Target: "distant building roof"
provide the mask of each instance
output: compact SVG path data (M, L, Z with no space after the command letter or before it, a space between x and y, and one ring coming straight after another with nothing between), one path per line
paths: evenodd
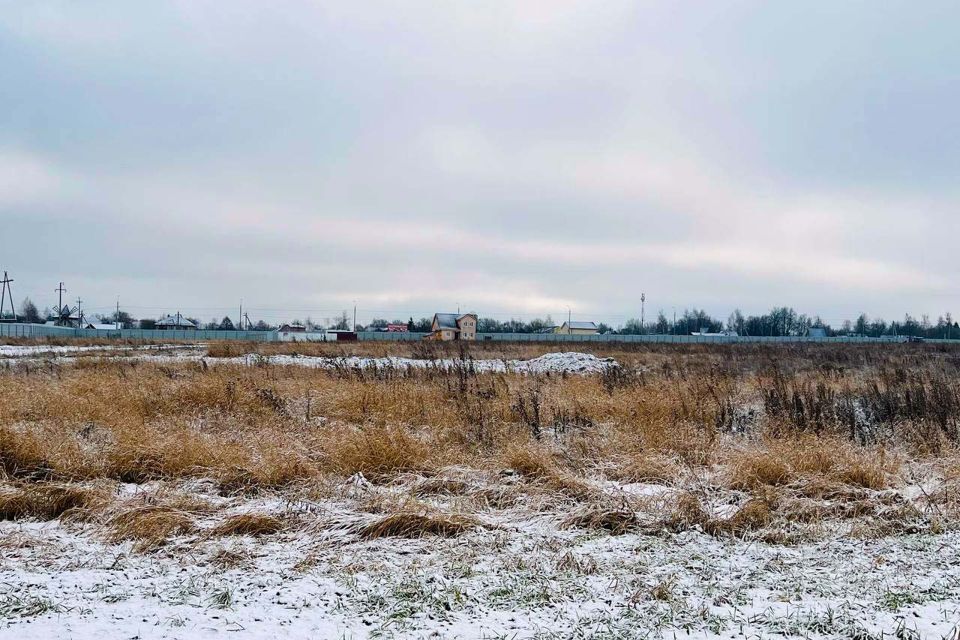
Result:
M192 328L196 328L195 324L182 316L171 316L169 315L156 321L156 326L168 326Z
M459 330L459 321L468 316L476 318L476 313L466 313L461 314L453 313L436 313L435 317L438 327L442 329Z
M571 329L582 329L597 330L598 328L595 322L589 321L573 321L571 322L564 323L564 325Z
M442 329L458 329L457 323L458 315L454 313L436 313L435 316L438 326Z
M115 330L117 324L113 323L93 322L87 321L83 323L83 328L87 329L110 330Z

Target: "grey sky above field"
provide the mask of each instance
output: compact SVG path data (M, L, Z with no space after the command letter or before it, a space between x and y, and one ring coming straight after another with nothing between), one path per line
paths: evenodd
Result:
M510 2L74 2L0 0L0 268L13 271L15 296L50 306L59 280L90 309L107 311L117 297L140 318L178 310L205 319L230 313L243 297L255 318L328 317L358 301L361 318L418 316L459 307L489 315L552 314L619 323L640 313L640 292L647 292L647 315L700 306L723 317L736 306L751 313L786 304L835 322L862 312L889 318L954 310L959 296L955 250L960 231L960 42L960 3L951 2L568 2L563 0Z

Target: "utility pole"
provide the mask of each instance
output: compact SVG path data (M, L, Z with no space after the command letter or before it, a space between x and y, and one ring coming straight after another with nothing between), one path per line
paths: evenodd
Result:
M357 325L357 311L356 300L354 300L353 315L353 326L352 331L356 331Z
M58 320L62 322L63 318L63 303L62 298L63 294L67 291L64 287L64 283L60 282L58 288L53 291L59 292L59 299L57 313Z
M78 296L77 300L78 308L77 306L78 329L82 328L82 312L81 308L82 302L81 298Z
M239 329L242 330L243 328L243 302L242 298L240 299L239 312L238 321L239 325Z
M15 323L17 321L12 293L10 285L13 281L8 275L5 270L2 282L2 289L0 289L0 321L3 317L4 301L7 294L9 295L11 306L11 312Z
M641 293L641 334L645 334L645 293Z
M116 305L115 324L115 329L118 330L120 329L120 319L119 315L120 311L119 306L119 298L118 296Z
M676 335L676 307L673 307L673 318L672 333Z

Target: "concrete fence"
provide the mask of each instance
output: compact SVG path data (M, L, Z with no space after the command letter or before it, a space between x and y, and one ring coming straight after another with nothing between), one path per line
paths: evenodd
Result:
M477 342L593 343L655 343L700 344L773 343L837 343L884 344L905 342L905 337L801 337L737 336L647 335L577 335L518 333L477 333ZM277 331L159 330L125 329L118 330L78 329L21 323L0 323L0 337L47 338L100 338L139 341L198 341L231 340L272 342L280 340ZM421 341L426 334L417 332L385 332L364 331L356 333L359 341ZM927 343L956 343L960 340L926 339Z

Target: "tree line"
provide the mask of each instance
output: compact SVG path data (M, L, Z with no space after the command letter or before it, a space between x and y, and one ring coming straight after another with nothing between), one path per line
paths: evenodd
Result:
M682 313L669 316L662 310L652 320L643 322L638 318L632 318L615 327L601 322L597 324L599 332L626 335L656 334L663 335L688 335L695 332L713 333L731 331L743 336L808 336L816 329L828 336L912 336L928 338L960 339L960 326L948 312L933 320L927 315L916 317L907 314L902 320L888 321L863 314L853 320L847 320L834 327L818 317L800 313L789 307L775 307L766 313L758 315L745 315L738 309L732 312L725 321L712 316L702 309L685 309ZM499 320L486 317L479 317L477 331L481 333L537 333L549 331L557 325L548 314L545 318ZM432 318L423 317L417 320L410 316L409 320L376 318L366 325L356 325L353 330L383 331L390 325L405 325L408 331L425 333L431 330ZM96 315L94 319L105 324L119 324L123 328L155 329L157 321L151 318L137 319L127 312L121 311ZM21 303L17 319L29 323L42 323L56 319L56 315L48 308L41 314L34 303L28 298ZM314 322L308 317L305 322L295 319L290 323L304 325L308 330L321 331L326 329L350 330L352 322L346 310L324 326ZM216 330L236 330L241 327L228 316L206 322L190 317L186 318L199 329ZM260 320L243 329L257 331L275 331L279 326ZM4 319L12 320L12 313L6 313Z

